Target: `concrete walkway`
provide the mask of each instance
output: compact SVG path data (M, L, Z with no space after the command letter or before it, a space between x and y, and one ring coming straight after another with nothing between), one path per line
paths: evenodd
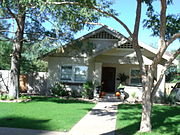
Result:
M93 109L93 110L88 113L88 114L84 116L84 118L79 121L70 131L68 134L69 135L114 135L115 131L116 121L116 115L118 102L99 102Z
M0 127L0 135L114 135L115 131L116 121L116 115L118 102L99 102L96 106L75 125L69 132L58 132L54 131L38 130L27 129L13 128Z

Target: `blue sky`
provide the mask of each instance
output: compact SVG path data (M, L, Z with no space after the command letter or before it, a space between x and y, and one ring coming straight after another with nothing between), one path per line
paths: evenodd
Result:
M129 27L132 32L133 30L135 17L136 5L136 0L113 0L114 3L112 7L114 9L119 13L119 19L120 19ZM145 4L142 5L141 24L139 34L139 40L149 45L153 45L153 46L157 45L158 39L158 37L155 37L151 36L152 33L150 29L143 28L142 22L146 17L145 13L147 8ZM111 18L101 18L99 22L111 27L112 28L118 31L124 35L128 37L129 36L126 31L121 25ZM167 14L179 14L180 16L180 0L174 0L174 4L169 6L167 12ZM177 39L174 43L169 46L168 50L174 50L180 47L180 44L178 40ZM76 34L75 37L76 38L77 38L92 31L92 30L88 31L89 30L85 29ZM160 4L158 1L154 3L154 5L156 12L159 12L160 10ZM100 27L101 26L95 26L93 30L96 29Z

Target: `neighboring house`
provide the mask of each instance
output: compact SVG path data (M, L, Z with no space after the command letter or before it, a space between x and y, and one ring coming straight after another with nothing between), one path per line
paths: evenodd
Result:
M50 87L56 82L62 82L67 85L69 89L79 92L82 90L82 84L87 81L91 81L96 86L102 85L102 90L106 92L115 92L115 90L119 84L119 82L117 79L117 74L122 73L130 77L126 80L125 85L126 85L125 90L131 95L134 91L140 99L142 92L141 82L141 78L139 74L140 70L139 69L137 58L132 46L126 39L123 35L116 31L106 26L104 26L78 39L73 42L51 52L44 56L44 60L48 61L48 75L49 73L48 82L48 87ZM151 64L157 50L145 44L140 42L139 44L141 48L143 56L144 62L147 66ZM156 79L160 75L159 71L163 68L164 62L169 58L163 55L163 60L161 61L161 65L157 65L157 71L155 77ZM164 82L164 78L160 86L159 91L164 92Z

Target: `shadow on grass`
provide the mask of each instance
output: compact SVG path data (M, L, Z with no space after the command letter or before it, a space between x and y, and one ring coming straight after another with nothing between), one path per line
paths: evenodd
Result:
M153 107L152 118L152 132L147 134L180 134L180 129L178 132L178 124L180 123L180 107L162 106L158 105L154 105ZM118 114L119 116L117 120L118 122L116 123L119 123L116 131L116 135L130 135L134 134L138 132L140 126L141 114L141 105L131 105L125 104L123 105L119 105L118 107L119 111ZM179 114L179 117L176 116L178 116Z
M34 129L39 129L43 130L48 129L48 125L46 123L50 121L50 119L43 119L45 120L39 119L35 119L25 118L13 116L8 116L10 117L5 117L0 119L0 127L4 127L19 128Z
M55 97L47 97L33 96L31 99L33 100L30 102L50 102L61 103L66 104L67 102L67 104L71 103L75 103L88 104L94 104L94 103L86 101L75 99L62 99Z

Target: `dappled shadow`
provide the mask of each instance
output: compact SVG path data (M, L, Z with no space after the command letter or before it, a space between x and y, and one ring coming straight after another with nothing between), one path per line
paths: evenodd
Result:
M178 129L178 126L180 122L180 107L166 106L166 108L163 106L157 106L159 107L154 106L153 109L152 121L152 125L153 129L158 130L159 127L163 127L159 132L163 134L167 133L176 134L180 134L180 129ZM178 118L176 117L175 119L175 116L178 116Z
M180 134L180 129L179 131L178 125L180 122L180 107L176 107L166 106L155 105L154 107L153 105L152 120L152 128L153 132L148 134L158 133L161 134ZM120 105L119 104L118 109L120 109L119 115L121 115L122 116L118 119L119 123L126 124L126 126L116 130L116 135L130 135L134 134L139 131L141 116L141 105L136 105L138 104L132 105L124 104L126 105ZM176 116L178 116L179 115L178 119Z
M51 120L47 118L48 119L35 119L27 118L23 117L25 118L14 116L8 116L10 117L5 117L0 119L0 127L6 127L19 128L34 129L46 129L49 127L47 126L49 125L45 124ZM5 132L9 132L10 131L2 130L1 129L0 134L4 133L8 134L9 135L9 134ZM31 134L34 135L40 135L38 134ZM12 132L11 134L13 134Z
M94 104L94 103L86 101L75 99L62 99L55 97L47 97L33 96L32 99L31 103L32 102L52 102L66 104L67 102L67 104L71 103L75 103L88 104Z
M116 112L115 111L117 106L115 105L111 105L113 106L108 106L104 108L100 109L95 109L97 108L92 109L90 114L93 115L102 116L106 116L110 115L111 116L115 116L116 114Z

